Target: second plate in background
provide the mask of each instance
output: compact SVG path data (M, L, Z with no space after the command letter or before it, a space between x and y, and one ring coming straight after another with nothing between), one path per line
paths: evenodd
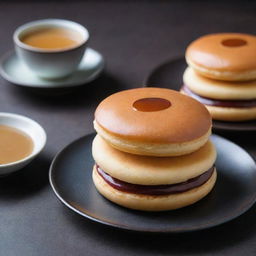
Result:
M164 63L159 65L151 71L147 78L144 81L144 86L151 87L158 87L167 88L179 91L183 83L183 75L185 68L186 70L187 65L184 58L180 57L181 58L175 58ZM256 131L256 121L238 122L229 122L219 121L213 120L213 129L223 131Z

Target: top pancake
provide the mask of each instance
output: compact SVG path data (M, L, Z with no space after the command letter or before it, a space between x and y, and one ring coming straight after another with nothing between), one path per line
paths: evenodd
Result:
M220 33L218 34L212 34L200 37L200 38L192 42L188 47L186 53L186 57L188 64L197 69L197 71L201 71L207 76L212 75L214 79L215 74L218 79L218 73L207 74L206 70L223 72L227 72L227 78L233 80L228 74L242 73L244 78L255 79L256 63L256 36L247 34L235 33ZM238 77L233 79L242 80ZM225 74L222 74L223 78L225 79Z
M100 103L95 112L95 121L97 125L107 133L121 139L137 142L166 144L171 143L181 143L193 141L207 134L211 128L211 118L209 113L203 105L195 100L176 91L160 88L139 88L118 92L108 97ZM134 108L134 103L139 100L146 98L160 98L170 102L171 106L161 110L144 112L145 111L139 111Z

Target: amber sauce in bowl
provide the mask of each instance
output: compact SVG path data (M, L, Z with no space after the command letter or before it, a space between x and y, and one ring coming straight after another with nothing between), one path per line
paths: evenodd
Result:
M32 153L34 146L34 144L30 136L29 136L22 131L18 129L8 126L4 125L0 125L0 165L18 161L28 156Z

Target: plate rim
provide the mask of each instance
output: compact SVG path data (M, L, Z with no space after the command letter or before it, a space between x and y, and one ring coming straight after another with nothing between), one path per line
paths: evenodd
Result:
M154 67L149 71L148 75L145 76L143 80L143 87L153 87L149 85L148 82L151 76L159 70L163 68L164 66L168 65L173 62L178 61L182 61L183 59L184 63L186 63L185 58L185 56L179 55L177 55L164 61L160 63ZM229 122L226 122L218 120L213 120L213 125L213 129L217 131L221 131L246 132L251 132L256 131L256 128L251 127L247 128L249 127L242 128L244 127L238 128L240 127L231 127L233 128L225 127L221 127L217 124L214 124L215 122L222 123L228 125L229 125ZM252 120L252 121L256 121L256 120ZM249 122L245 122L243 123L247 123ZM168 88L171 89L173 88ZM154 85L153 86L154 88Z
M71 82L66 84L56 83L53 85L40 84L40 86L36 85L33 83L21 82L14 79L5 71L4 66L6 62L7 61L13 56L17 55L14 49L8 51L0 57L0 74L4 80L8 81L9 82L14 85L28 88L39 89L57 89L74 88L83 85L87 84L96 79L102 72L106 66L106 62L105 59L101 53L93 48L87 47L85 51L85 54L86 50L90 50L96 53L101 57L101 61L100 62L99 67L95 72L94 74L84 81Z
M212 223L206 226L202 226L194 228L186 229L177 229L173 230L167 229L157 229L149 230L151 229L146 230L142 228L129 227L125 225L109 222L95 217L89 212L83 212L76 208L70 204L60 194L54 184L55 184L53 177L54 167L56 163L61 156L64 151L68 150L69 147L88 137L95 136L97 133L89 133L74 140L58 151L58 152L53 159L50 166L49 171L49 176L48 174L50 185L55 195L60 201L63 204L68 208L76 213L81 216L86 218L90 220L107 226L129 231L147 233L163 233L176 234L194 232L208 229L219 226L235 219L243 214L247 211L253 206L256 201L256 192L254 198L253 198L243 206L239 213L234 215L230 218L225 215L221 219L216 225ZM227 142L228 142L242 150L250 156L254 163L254 168L256 166L255 157L249 152L239 145L230 140L226 138L216 134L210 135L218 138ZM256 167L255 169L256 172Z
M171 62L184 59L185 61L185 57L181 55L177 55L175 56L174 56L170 58L168 58L161 62L157 65L150 69L150 71L148 73L144 78L142 82L144 88L145 87L150 87L150 85L147 85L147 83L151 75L157 70L170 63Z

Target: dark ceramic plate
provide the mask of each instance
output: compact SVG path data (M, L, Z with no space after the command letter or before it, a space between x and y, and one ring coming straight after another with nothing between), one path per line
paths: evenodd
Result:
M212 192L206 197L197 203L193 205L179 210L155 213L135 211L124 208L112 203L103 197L96 191L91 178L92 169L94 162L91 155L91 146L95 133L81 138L70 144L57 155L53 161L49 172L50 182L53 190L62 203L77 213L94 221L102 223L107 225L129 230L151 232L183 232L204 229L218 225L228 221L242 214L252 206L256 198L256 166L254 161L247 152L233 143L219 136L213 135L212 139L217 148L218 156L216 164L218 175L217 182Z
M178 58L167 62L155 68L144 81L144 85L149 87L159 87L172 89L179 90L183 83L182 79L184 70L187 66L184 58ZM232 131L256 131L256 121L240 122L233 122L213 121L213 129L225 131L229 130Z

